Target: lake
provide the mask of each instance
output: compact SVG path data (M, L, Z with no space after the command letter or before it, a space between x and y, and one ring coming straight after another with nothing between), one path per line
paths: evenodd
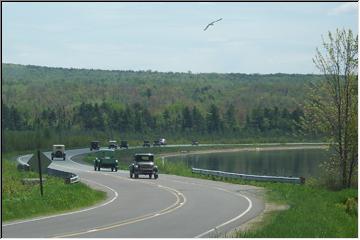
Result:
M183 162L185 164L189 167L201 168L206 169L240 173L247 174L281 176L306 177L317 177L320 173L319 164L324 160L328 158L329 154L325 149L297 149L296 150L252 151L221 153L201 154L174 156L165 158L165 161Z

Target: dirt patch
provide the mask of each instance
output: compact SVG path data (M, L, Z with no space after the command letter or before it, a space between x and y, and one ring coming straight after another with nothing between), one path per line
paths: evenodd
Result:
M261 226L263 226L265 222L266 217L275 212L288 210L291 207L288 205L284 205L272 203L265 203L265 208L263 212L254 218L238 227L227 233L222 237L231 238L235 238L237 232L244 232L252 230L255 230Z

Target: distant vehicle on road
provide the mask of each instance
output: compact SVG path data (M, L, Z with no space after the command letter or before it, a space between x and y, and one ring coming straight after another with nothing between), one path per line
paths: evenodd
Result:
M163 146L167 144L166 141L166 139L165 138L161 138L157 140L154 140L153 145L154 146Z
M199 143L197 140L193 140L192 143L192 145L196 146L200 144Z
M162 139L159 139L160 144L162 145L166 145L167 143L165 138L160 138Z
M122 142L121 140L120 147L120 148L124 148L128 149L129 145L128 146L128 142L123 140Z
M53 160L55 158L63 158L64 161L66 159L65 146L66 145L62 145L58 144L57 145L53 145L53 150L51 154L51 159Z
M150 146L150 141L145 140L143 144L143 147L150 147L151 145Z
M129 167L130 174L130 178L134 178L132 177L138 178L140 174L141 175L148 175L150 179L151 179L153 175L156 180L158 177L158 168L154 163L154 155L151 153L139 153L141 154L136 154L135 153L133 162Z
M100 143L99 141L92 141L90 144L90 148L91 152L93 150L99 150L100 148L99 142Z
M118 169L118 161L119 160L115 159L114 154L115 151L112 149L102 149L96 153L96 157L94 161L94 170L96 171L100 171L101 168L110 168L112 172L113 171L117 171Z
M115 140L109 140L109 144L108 148L111 149L117 149L118 148L117 141Z
M160 140L154 140L153 145L154 146L161 146Z

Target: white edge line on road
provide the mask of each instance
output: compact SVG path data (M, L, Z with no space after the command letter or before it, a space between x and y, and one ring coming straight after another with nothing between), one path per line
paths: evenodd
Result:
M111 188L105 185L95 182L94 181L82 178L84 180L92 183L106 188L110 190L114 193L114 197L110 200L102 204L92 207L81 210L70 212L54 215L43 217L35 218L33 219L16 222L5 224L1 225L4 227L14 225L31 222L48 219L57 217L75 214L84 212L96 209L107 205L113 202L114 201L118 198L118 192Z
M247 196L237 193L232 192L222 188L216 187L215 188L235 195L240 196L244 198L248 201L249 205L247 209L239 215L232 219L228 220L228 221L221 224L203 233L196 236L195 238L200 238L208 234L216 229L220 228L224 226L241 218L242 217L251 210L252 206L252 202Z
M208 234L213 231L226 225L239 219L251 210L253 204L252 203L252 202L247 196L227 190L223 188L207 184L196 183L192 182L183 181L175 180L170 180L170 181L182 183L195 185L204 186L220 190L231 194L245 198L248 202L249 204L247 209L239 215L207 231L203 233L196 236L194 237L196 238L200 238Z
M176 210L181 207L185 204L187 200L185 196L180 192L177 190L173 188L162 186L158 188L163 188L167 191L174 195L177 199L175 203L168 207L164 209L151 213L141 216L130 219L124 220L123 221L106 226L100 226L84 231L71 233L60 235L55 236L55 238L67 238L81 235L94 232L103 231L116 228L119 227L139 222L160 216L166 214L170 213ZM118 178L120 178L131 181L120 176L117 176L105 174L104 175L112 176ZM152 184L146 182L146 184L152 185L156 187L157 185L153 183L150 183ZM184 201L180 202L180 197L178 196L181 196L183 200ZM142 182L140 181L134 181L137 182Z
M155 186L164 189L169 192L173 194L178 200L172 205L168 207L157 212L153 213L149 216L128 222L124 222L120 224L105 227L101 228L97 228L91 229L85 232L80 232L66 235L58 236L56 237L66 237L79 235L87 233L95 232L109 229L137 222L156 217L172 212L181 207L186 203L186 197L182 193L177 190L172 188L159 185L152 183L145 182L140 180L135 182L140 182ZM109 189L115 193L115 197L109 201L97 206L77 211L44 217L36 218L28 220L18 222L10 223L2 225L3 226L7 226L36 221L67 215L75 214L91 210L102 207L111 203L118 197L118 193L113 189L107 186L88 179L81 178L81 179L104 187ZM74 155L70 155L68 158L69 161L78 165L82 166L84 165L71 160ZM111 176L124 179L125 180L132 181L132 180L124 178L120 176L115 176L104 173L103 175ZM65 166L60 166L56 164L53 165L65 168L73 169ZM86 172L92 172L86 170L75 168L75 169ZM183 197L183 202L180 202L179 196ZM29 155L25 155L18 158L20 159ZM177 206L175 205L180 204ZM81 154L76 154L79 155Z

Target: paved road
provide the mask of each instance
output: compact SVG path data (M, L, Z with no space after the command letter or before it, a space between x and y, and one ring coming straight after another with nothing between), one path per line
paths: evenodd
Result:
M261 189L251 186L239 185L161 174L158 179L130 179L128 172L124 171L113 172L104 170L95 172L91 166L76 163L71 160L73 156L89 152L89 149L67 150L67 159L63 161L53 161L49 167L68 171L78 174L82 182L86 183L93 187L108 192L107 200L95 206L73 212L21 221L3 223L3 237L14 237L18 238L31 237L90 237L101 238L105 237L120 238L137 237L135 238L154 237L158 238L163 237L171 238L180 237L185 238L218 236L250 220L262 212L264 208L264 203L262 199ZM29 156L23 156L22 160L26 162Z

